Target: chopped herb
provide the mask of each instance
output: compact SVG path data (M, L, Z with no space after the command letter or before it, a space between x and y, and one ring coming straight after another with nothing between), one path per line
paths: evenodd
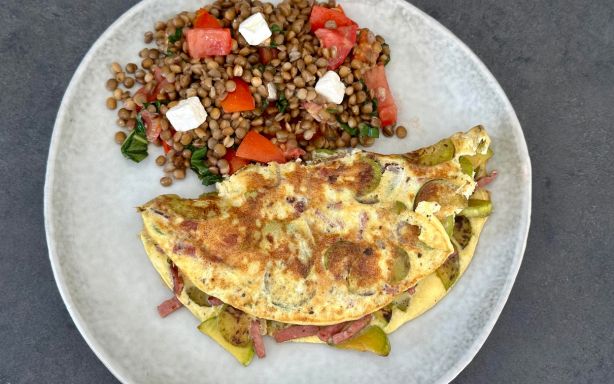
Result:
M339 111L335 108L327 108L326 111L327 112L330 114L337 114L338 112Z
M176 28L175 33L171 35L169 35L168 39L170 43L174 43L178 41L182 38L182 29L180 28Z
M166 56L168 57L172 57L176 54L175 53L169 50L168 49L165 53Z
M264 113L267 108L268 108L269 104L269 100L264 100L260 107L260 112L263 113Z
M355 128L350 127L347 123L345 123L341 120L340 116L337 116L337 121L342 129L352 136L354 137L355 136L358 134L358 130Z
M192 151L190 162L190 166L193 171L197 174L203 185L209 185L214 184L217 182L222 181L222 177L211 172L205 164L204 161L206 159L207 147L200 148L196 148L190 145L188 148Z
M280 92L279 97L278 95L278 100L276 101L276 105L279 111L279 112L283 114L289 105L289 103L285 96L284 92Z
M148 157L148 141L147 141L145 128L140 112L136 118L137 123L135 128L127 137L121 147L121 153L127 158L137 163Z
M282 31L281 27L280 26L276 24L272 24L270 27L271 32L276 33L278 33Z
M366 137L377 138L379 137L379 129L368 124L363 122L364 123L360 123L358 127L359 131L359 136L363 137L368 136Z
M270 46L270 48L276 48L277 46L277 44L273 41L271 41Z
M372 100L373 110L371 114L373 116L378 116L378 102L376 98L373 98Z
M357 135L358 131L356 128L352 128L347 124L340 121L339 122L341 128L353 137Z
M263 74L265 70L265 68L264 64L261 63L256 66L256 68L261 72L259 73Z
M146 102L143 104L146 109L149 105L153 105L155 106L157 111L159 112L160 108L160 106L169 102L169 100L156 100L156 101L151 103L147 102Z

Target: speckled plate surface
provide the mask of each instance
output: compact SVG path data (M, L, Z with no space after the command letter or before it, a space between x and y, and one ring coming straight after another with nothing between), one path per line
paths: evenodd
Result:
M113 139L115 113L106 109L104 82L109 76L108 63L135 61L142 46L142 35L159 19L165 19L182 10L196 9L203 3L190 0L147 0L135 6L120 18L95 43L78 68L65 95L56 120L49 157L45 190L45 219L50 258L60 292L73 319L91 348L120 381L127 383L217 383L221 382L296 383L442 383L450 381L472 360L490 332L510 292L524 253L530 218L531 190L531 168L523 133L513 109L494 77L471 51L441 25L411 5L400 0L341 1L347 13L362 26L368 27L385 37L393 52L387 72L400 112L400 122L409 128L407 140L381 139L373 150L388 153L406 152L480 123L490 131L496 155L491 166L501 174L492 187L495 210L485 228L475 258L462 279L440 304L391 335L392 353L386 358L355 352L340 351L321 345L288 344L276 345L267 339L267 358L244 368L196 328L198 322L184 309L165 319L158 318L156 307L169 294L150 264L137 237L141 224L134 207L162 193L176 193L186 196L196 196L204 191L194 176L167 189L159 185L160 170L154 163L155 153L138 165L124 159Z

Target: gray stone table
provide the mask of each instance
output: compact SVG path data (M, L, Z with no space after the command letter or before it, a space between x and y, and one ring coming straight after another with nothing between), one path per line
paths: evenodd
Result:
M413 3L441 22L470 46L498 78L515 108L526 135L533 166L533 217L525 258L510 297L493 331L472 363L454 381L460 383L608 383L614 382L614 225L614 180L612 147L614 124L614 2L610 0L572 1L567 0L465 1L417 0ZM86 345L65 309L53 279L47 254L43 222L43 187L47 152L54 119L65 88L82 57L101 33L136 0L77 1L73 0L2 0L0 12L0 384L35 383L112 383L117 382Z

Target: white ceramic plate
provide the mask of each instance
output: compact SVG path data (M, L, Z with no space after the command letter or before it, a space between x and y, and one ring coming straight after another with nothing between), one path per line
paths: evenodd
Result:
M184 309L165 319L158 318L156 307L169 293L150 264L137 237L141 224L134 207L164 192L196 197L203 189L194 176L167 189L159 185L160 172L153 153L139 165L124 159L113 140L115 113L105 109L105 80L110 76L108 63L136 61L143 34L158 19L165 19L179 11L198 9L202 2L191 0L147 0L130 9L98 39L81 63L66 92L57 117L50 150L45 191L45 219L50 257L56 280L69 312L89 345L119 380L126 383L246 382L341 383L420 383L449 382L470 362L488 336L510 292L522 258L530 220L531 188L531 168L523 133L512 107L494 77L470 50L441 25L411 5L399 0L342 1L345 11L362 26L368 27L385 37L392 50L392 60L386 70L400 110L399 122L410 128L407 140L380 139L374 151L403 153L480 123L489 129L496 154L491 165L501 173L492 188L495 211L485 228L475 258L462 279L439 305L391 335L392 353L386 358L358 352L343 352L321 345L288 344L276 345L267 339L267 357L245 369L207 337L196 331L197 321Z

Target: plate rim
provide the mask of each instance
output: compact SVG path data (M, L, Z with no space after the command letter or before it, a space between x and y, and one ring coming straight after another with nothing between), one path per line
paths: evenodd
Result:
M62 128L61 123L65 120L69 101L73 96L77 84L86 67L94 59L94 53L112 33L124 20L129 18L155 0L142 0L131 7L106 28L83 56L64 93L54 122L47 159L43 199L44 221L48 253L54 279L65 306L73 322L90 349L115 378L122 383L132 383L129 379L119 372L111 362L112 358L91 334L86 323L74 305L73 299L66 285L56 249L55 232L52 211L53 189L55 178L55 170ZM483 61L458 37L444 25L407 0L386 0L397 4L422 17L426 25L438 30L448 39L455 42L473 63L478 71L486 76L486 80L494 84L493 91L500 97L511 120L511 125L517 127L522 139L517 141L519 150L527 162L526 176L528 180L527 191L526 225L518 255L514 258L508 276L502 288L502 294L494 305L490 315L478 335L453 366L436 379L435 383L448 383L458 376L475 357L492 331L508 299L516 279L525 254L531 221L532 205L532 165L523 129L512 105L502 87Z

